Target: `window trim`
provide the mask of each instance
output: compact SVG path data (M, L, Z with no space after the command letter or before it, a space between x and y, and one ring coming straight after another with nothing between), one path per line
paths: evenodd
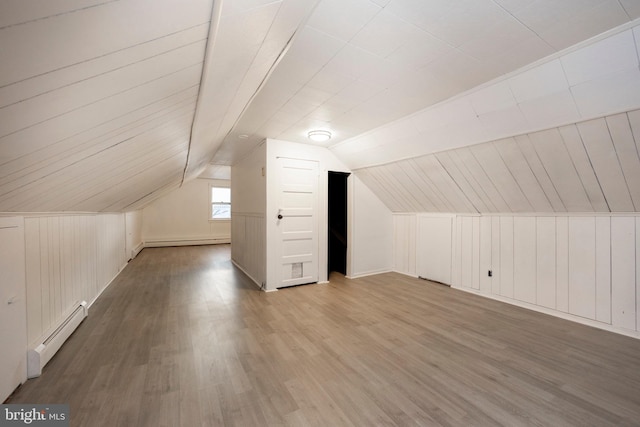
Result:
M231 221L231 218L213 218L213 206L214 202L212 198L213 194L212 193L213 188L230 188L230 186L220 185L210 183L208 191L209 207L209 216L208 218L209 222L222 222L226 221L227 222ZM228 202L229 206L231 206L231 202Z

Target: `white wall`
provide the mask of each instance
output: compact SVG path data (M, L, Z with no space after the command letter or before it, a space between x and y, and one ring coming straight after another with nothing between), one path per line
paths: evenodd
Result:
M348 244L348 258L352 263L348 271L349 275L355 277L376 272L390 271L392 267L391 247L392 237L391 233L392 225L389 209L385 207L373 193L359 181L349 187L354 191L348 196L351 200L350 204L353 208L348 214L348 231L353 238ZM319 165L319 197L318 220L320 225L318 238L319 246L319 283L328 281L327 273L328 231L327 227L328 217L328 171L351 172L333 153L324 147L269 139L267 143L267 173L266 228L267 243L277 238L277 227L275 219L278 213L277 198L277 187L270 182L277 182L277 176L271 176L268 172L276 170L276 158L281 157L318 161ZM270 289L269 284L276 283L275 270L279 264L274 251L267 251L267 288ZM370 232L377 227L381 227L376 233ZM367 214L367 210L370 206L374 209Z
M348 269L347 274L350 278L390 271L393 267L393 216L391 212L373 192L356 176L352 174L348 179L349 186L348 191Z
M319 201L318 218L320 226L318 239L319 269L319 282L327 282L327 244L328 236L327 223L328 171L351 172L330 151L322 147L276 140L268 140L232 167L231 177L233 219L232 240L232 258L235 264L242 269L259 285L265 283L268 290L275 289L275 270L278 266L274 251L269 249L269 243L276 240L277 187L271 183L277 181L277 177L269 174L274 171L277 157L285 157L318 161L320 174L318 197ZM354 277L392 270L393 222L390 210L353 174L349 179L348 212L348 277ZM271 275L268 274L267 266L271 266Z
M416 276L414 258L426 256L420 248L436 249L451 246L452 281L448 283L454 287L572 320L640 338L640 215L584 215L574 214L562 216L532 215L454 215L454 228L449 239L445 235L431 240L422 235L415 251L409 242L396 249L397 271ZM395 215L397 240L404 241L406 232L420 215ZM422 216L421 221L431 221L430 216ZM491 278L487 274L490 269L493 274Z
M209 186L213 185L230 187L229 181L202 179L195 179L186 183L180 188L175 190L151 203L143 209L142 230L142 236L146 246L165 246L222 243L230 243L231 224L229 220L209 220L210 206Z
M266 282L266 240L265 221L266 199L266 145L262 144L254 150L231 168L232 227L231 234L231 253L233 263L241 269L259 286Z
M11 251L18 251L16 266L24 278L23 286L26 304L26 325L20 350L24 355L25 367L27 349L34 348L54 331L82 301L89 302L89 307L127 264L127 215L122 213L104 214L58 214L32 214L15 218L20 224L20 242L11 242ZM138 223L135 213L128 219L133 223ZM137 240L135 230L131 230L132 243ZM1 291L5 290L6 283L2 282ZM19 325L15 324L15 330L19 330ZM1 279L8 278L6 273ZM8 259L5 253L3 261Z
M53 215L25 217L26 284L27 298L28 340L30 346L38 343L55 329L82 300L92 303L125 266L127 261L125 238L125 214L75 215Z
M126 243L126 256L130 259L134 258L143 249L144 245L142 235L143 215L141 209L136 211L128 212L125 213Z

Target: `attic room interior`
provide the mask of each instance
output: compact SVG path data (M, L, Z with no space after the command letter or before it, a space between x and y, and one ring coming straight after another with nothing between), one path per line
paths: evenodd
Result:
M11 405L68 405L68 422L74 426L224 426L521 425L613 426L640 425L640 0L3 0L0 9L0 398Z

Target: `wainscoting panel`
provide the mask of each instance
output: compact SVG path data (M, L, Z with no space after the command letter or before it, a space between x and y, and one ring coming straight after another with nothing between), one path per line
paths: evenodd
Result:
M556 227L555 218L551 217L537 217L536 222L536 301L538 305L552 309L556 309Z
M416 267L418 276L444 283L451 284L452 261L453 257L451 240L453 223L454 219L453 216L420 216L417 218ZM437 241L437 245L431 244Z
M397 272L414 275L409 269L414 243L419 257L427 253L435 254L439 248L446 251L450 244L453 257L450 285L466 290L606 329L639 337L640 277L640 218L637 214L552 216L531 214L515 215L451 215L454 226L450 236L431 230L424 224L435 220L427 214L419 214L420 231L417 235L417 242L411 242L413 234L411 214L394 215L396 227L396 259ZM419 275L428 278L435 273L435 264L421 259ZM491 277L486 273L492 271Z
M636 286L635 279L637 266L635 262L636 240L635 220L631 217L621 217L611 219L611 291L612 313L612 325L633 330L636 326Z
M536 221L535 217L514 217L514 298L518 300L530 303L536 303L537 296L536 285L537 267L536 263L537 259L536 246Z
M231 253L233 262L240 268L260 287L266 280L266 238L265 219L263 214L243 213L238 213L234 212L232 216L231 227L231 240L232 238Z
M416 226L417 222L416 215L410 215L394 215L393 219L394 233L394 242L393 246L394 260L394 269L416 277Z
M102 291L121 270L126 263L125 246L124 214L103 214L99 215L66 215L30 217L25 218L25 237L28 337L29 344L37 342L56 328L81 301L93 302Z
M591 319L595 319L595 249L596 245L595 232L595 217L573 217L569 219L569 313L584 317Z

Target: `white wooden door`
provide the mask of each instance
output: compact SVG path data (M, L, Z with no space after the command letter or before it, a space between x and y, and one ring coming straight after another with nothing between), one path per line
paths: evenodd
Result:
M0 218L0 379L0 402L4 401L17 386L26 380L27 376L26 366L27 344L25 265L24 236L24 223L23 218Z
M279 208L275 219L278 230L278 240L279 278L277 287L283 287L318 282L318 217L317 213L318 205L318 163L314 161L284 158L278 158L278 171L279 181L278 204Z

